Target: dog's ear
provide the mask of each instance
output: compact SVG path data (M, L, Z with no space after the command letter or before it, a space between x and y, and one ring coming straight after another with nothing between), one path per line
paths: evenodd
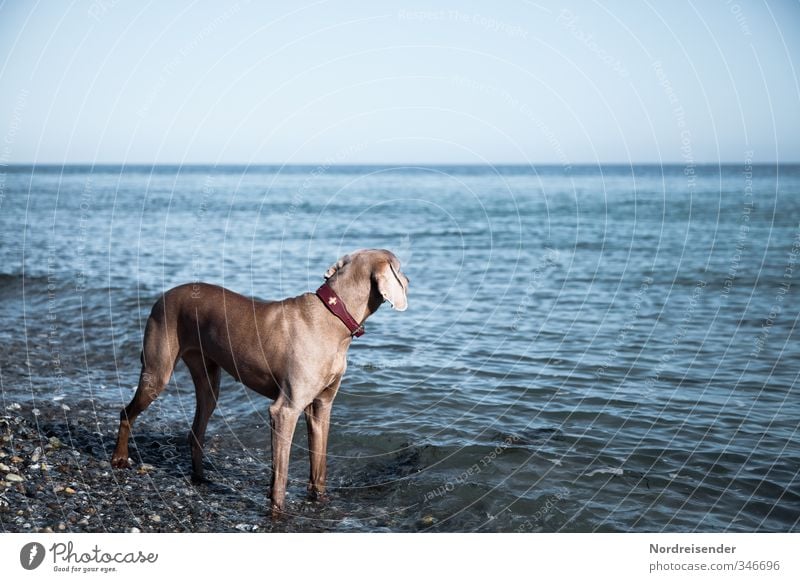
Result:
M407 309L407 297L406 290L401 280L402 275L396 271L390 261L384 261L373 274L377 284L379 291L385 300L389 302L395 310L404 311Z
M340 268L342 268L349 259L349 255L346 255L341 258L335 263L329 267L327 271L325 272L324 277L326 280L333 276Z

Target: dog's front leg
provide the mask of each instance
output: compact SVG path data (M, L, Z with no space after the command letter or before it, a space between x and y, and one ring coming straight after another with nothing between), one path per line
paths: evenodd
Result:
M324 501L326 484L326 458L327 444L332 406L332 401L318 398L306 408L305 412L308 432L308 436L310 460L310 474L308 486L308 491L310 498Z
M331 413L333 402L341 382L341 375L333 383L324 390L306 407L305 411L308 435L310 462L310 473L308 487L309 498L324 501L326 488L326 456Z
M300 410L293 408L286 400L281 397L270 407L272 454L271 506L273 517L277 517L283 512L288 476L289 459L292 440Z

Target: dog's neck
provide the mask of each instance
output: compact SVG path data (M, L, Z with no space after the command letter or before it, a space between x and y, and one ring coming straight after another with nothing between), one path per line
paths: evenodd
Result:
M375 312L383 301L379 294L374 291L370 276L362 277L341 271L328 279L327 283L336 294L345 304L348 311L358 323L363 324L369 316Z

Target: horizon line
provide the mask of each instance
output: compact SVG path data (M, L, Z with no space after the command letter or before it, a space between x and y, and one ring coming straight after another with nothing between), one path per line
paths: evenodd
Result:
M77 166L108 167L210 167L320 167L333 168L374 167L421 168L446 166L465 167L556 167L560 168L610 166L620 166L625 167L638 166L679 167L705 167L734 166L748 164L752 166L800 165L800 160L786 161L761 161L757 162L745 160L709 162L697 162L673 161L667 162L651 161L629 162L577 162L568 164L557 162L531 163L521 162L503 162L491 163L469 162L386 162L338 163L324 160L316 162L293 162L289 163L271 162L250 163L246 162L139 162L109 161L99 162L72 161L66 162L27 162L0 163L0 168L10 168L44 166L58 167Z

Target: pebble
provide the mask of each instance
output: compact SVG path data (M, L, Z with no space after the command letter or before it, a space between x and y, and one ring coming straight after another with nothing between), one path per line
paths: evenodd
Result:
M15 455L10 458L11 462L15 464L19 464L23 462L23 459L20 457Z
M139 528L133 527L128 530L128 533L141 533L141 531Z
M59 448L63 445L58 437L52 436L54 437L50 437L49 442L50 445L54 448Z
M65 488L64 489L64 493L71 495L75 494L77 492L71 487L67 487Z
M11 482L22 482L24 481L24 477L14 473L9 473L5 476L5 480Z
M155 514L150 516L150 520L156 523L160 523L161 522L161 518L159 515Z
M57 527L59 531L63 531L66 530L66 524L63 522L59 522L58 526Z
M41 457L42 453L42 448L38 445L31 456L31 462L33 463L37 463Z
M141 464L138 470L139 473L143 474L148 472L153 471L157 468L156 467L150 464L144 463L142 464Z
M0 463L0 472L8 472L10 471L10 467L9 466L2 463Z
M425 515L420 521L421 525L425 526L429 526L434 524L436 521L434 517L430 515Z

